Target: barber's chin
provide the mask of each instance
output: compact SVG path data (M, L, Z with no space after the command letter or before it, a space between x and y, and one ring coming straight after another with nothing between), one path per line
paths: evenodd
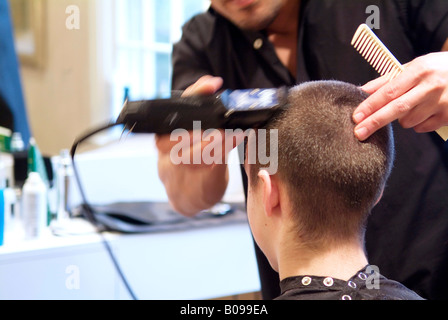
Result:
M247 19L241 19L238 21L233 21L238 27L244 30L257 31L263 30L267 28L270 24L272 21L272 19L257 19L249 18Z
M238 8L241 9L242 9L246 8L250 6L256 2L256 0L231 0L233 5Z

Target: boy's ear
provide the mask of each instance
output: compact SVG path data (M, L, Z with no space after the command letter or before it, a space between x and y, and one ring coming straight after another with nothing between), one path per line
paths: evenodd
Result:
M379 203L383 195L384 189L385 188L382 188L380 193L377 198L375 202L375 206Z
M266 170L259 170L258 176L260 180L263 196L263 205L265 209L266 215L270 216L275 213L275 209L279 206L279 190L277 181L275 177L270 175Z

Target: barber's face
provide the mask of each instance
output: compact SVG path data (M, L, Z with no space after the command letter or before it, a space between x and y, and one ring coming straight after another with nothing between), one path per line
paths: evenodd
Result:
M267 27L275 18L284 4L286 0L211 0L211 4L212 8L231 21L236 25L242 29L251 30L261 30Z

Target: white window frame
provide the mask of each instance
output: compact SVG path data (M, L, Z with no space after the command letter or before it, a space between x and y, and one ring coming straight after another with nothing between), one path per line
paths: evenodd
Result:
M91 27L96 35L91 38L91 53L94 58L91 74L91 81L94 92L91 99L92 105L104 105L93 111L92 117L99 118L109 117L116 118L121 110L124 96L124 88L130 86L130 99L149 98L155 98L159 93L156 87L156 53L162 53L171 56L172 44L178 41L181 36L181 27L185 22L183 18L186 0L142 0L141 18L143 35L141 41L126 39L125 35L127 30L123 27L127 25L123 20L127 2L133 0L94 0L92 6L95 18ZM171 1L170 14L170 38L168 43L155 42L154 9L155 1ZM127 72L120 61L120 53L134 49L139 61L133 61L135 70L139 67L142 71L135 80L135 74ZM196 0L202 4L202 11L206 11L210 4L210 0ZM167 83L165 89L169 92L171 82ZM169 80L171 77L171 65L169 65Z

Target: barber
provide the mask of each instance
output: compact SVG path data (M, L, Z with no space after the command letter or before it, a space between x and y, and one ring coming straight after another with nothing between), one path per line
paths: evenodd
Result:
M374 210L367 225L366 248L370 263L378 266L382 274L400 282L427 299L448 299L448 244L446 238L448 231L448 155L443 140L432 131L448 124L448 52L434 53L448 50L448 2L444 0L423 1L379 0L338 1L334 0L211 0L211 9L195 17L184 26L182 39L173 47L173 89L185 90L184 95L211 94L223 89L259 88L289 86L306 81L326 79L334 79L361 85L371 96L355 111L353 118L357 125L355 135L362 141L381 127L392 122L394 127L397 155L393 172L380 203ZM224 195L228 179L228 169L225 164L173 165L168 154L176 141L170 141L169 136L161 136L156 138L159 151L159 175L165 186L171 204L177 211L190 216L217 203ZM374 31L390 50L405 66L404 71L390 82L378 77L375 70L349 45L358 26L367 20L366 8L374 4L379 10L380 28ZM269 299L278 295L278 275L273 272L261 252L256 248L263 298ZM204 142L198 142L191 149L204 147ZM247 178L243 174L243 182L246 187Z

